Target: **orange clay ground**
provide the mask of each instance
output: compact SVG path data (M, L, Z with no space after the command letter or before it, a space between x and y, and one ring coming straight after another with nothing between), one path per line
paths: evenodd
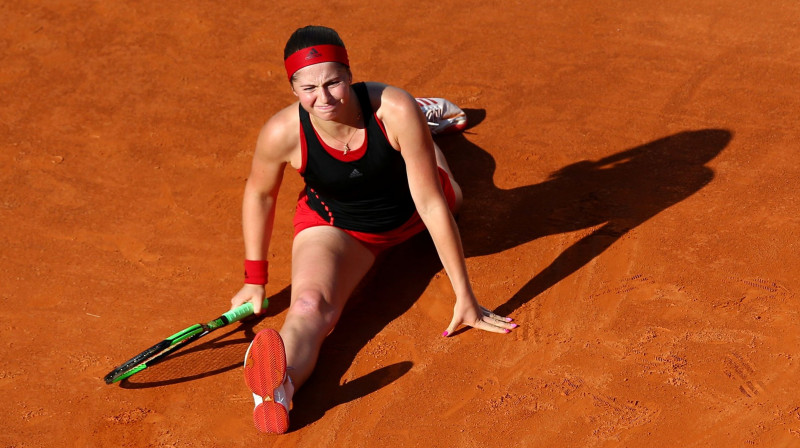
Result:
M798 118L800 111L800 6L796 1L561 1L315 2L179 2L9 1L0 6L0 447L615 447L800 446L800 300ZM454 298L430 242L423 236L394 251L365 281L325 346L315 374L296 397L290 434L265 437L252 428L252 399L242 380L241 361L249 341L260 328L279 328L287 309L293 203L302 181L294 171L286 174L271 252L271 304L265 317L221 329L187 350L121 384L106 386L101 378L121 361L190 324L219 316L242 283L241 196L258 130L271 114L294 100L282 69L282 48L291 31L306 24L324 24L338 29L349 48L355 79L385 81L419 96L444 96L467 109L472 125L465 134L438 138L467 197L459 222L474 288L483 304L513 318L522 326L507 336L468 330L444 340Z

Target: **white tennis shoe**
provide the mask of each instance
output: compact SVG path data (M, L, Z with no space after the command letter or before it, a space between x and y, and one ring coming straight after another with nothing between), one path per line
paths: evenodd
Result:
M434 135L448 134L463 131L467 125L467 117L465 112L453 103L443 98L416 98L417 102L427 119L430 131Z

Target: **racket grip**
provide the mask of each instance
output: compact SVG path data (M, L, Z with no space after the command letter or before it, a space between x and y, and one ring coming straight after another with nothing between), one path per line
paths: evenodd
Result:
M253 306L251 302L247 302L234 309L227 312L223 314L223 318L227 318L228 323L236 322L244 318L253 314ZM262 304L262 309L264 309L269 305L269 301L266 297Z

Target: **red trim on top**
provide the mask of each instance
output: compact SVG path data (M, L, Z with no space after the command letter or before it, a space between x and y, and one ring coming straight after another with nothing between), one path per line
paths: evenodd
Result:
M383 123L382 122L377 116L377 114L374 114L375 121L376 121L383 133L387 140L388 142L389 140L388 135L385 128Z
M339 229L357 239L376 255L388 248L406 240L425 229L425 225L416 211L407 222L396 229L380 233L370 233ZM305 190L302 190L298 197L298 201L293 219L294 231L295 236L302 231L311 227L333 225L333 219L329 222L311 209L307 202L308 198ZM456 197L449 177L443 169L438 168L439 180L449 207L452 211L455 205Z
M366 154L366 149L368 145L368 133L365 132L365 136L363 144L358 148L351 149L347 156L341 151L331 147L324 142L315 128L312 123L311 125L317 139L325 150L333 157L341 161L348 162L358 160ZM299 131L301 146L301 165L298 171L301 175L305 171L307 163L307 144L302 124L300 122ZM377 114L373 114L376 122L381 130L385 138L389 140L385 127L382 121L378 119Z
M301 148L301 165L298 171L302 176L306 168L307 160L307 146L303 128L302 122L299 122L299 132Z
M338 160L345 162L350 162L361 159L365 155L368 142L368 136L366 132L365 133L364 141L360 147L356 148L351 148L346 156L343 151L337 149L330 146L324 142L320 135L314 127L312 122L312 128L318 140L327 153Z

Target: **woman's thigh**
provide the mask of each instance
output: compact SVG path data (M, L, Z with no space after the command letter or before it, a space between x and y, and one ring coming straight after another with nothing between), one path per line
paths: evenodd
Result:
M337 318L350 295L375 262L374 254L350 235L334 227L318 226L305 229L295 236L292 251L292 304L300 297L318 297L331 307Z

